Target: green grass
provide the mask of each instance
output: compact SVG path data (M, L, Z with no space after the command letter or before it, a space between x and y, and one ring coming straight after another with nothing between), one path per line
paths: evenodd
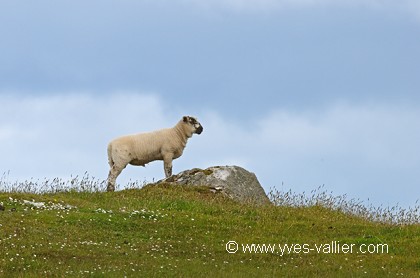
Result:
M175 187L163 184L158 186L146 186L141 189L130 189L109 193L92 190L63 190L63 192L43 193L6 192L0 193L0 201L6 209L0 212L0 277L78 277L82 276L105 277L173 277L323 277L420 277L420 224L401 225L381 223L316 203L304 206L290 205L258 207L237 203L221 195L209 192L207 188ZM354 246L353 253L318 253L315 245L327 244L333 241ZM243 252L241 244L276 244L276 249L267 253ZM374 246L388 244L388 253L361 253L358 248L363 244ZM226 251L226 243L235 240L240 249L232 255ZM281 254L278 244L295 244L295 252L285 252ZM44 207L36 208L33 204L22 201L44 202ZM305 243L314 250L303 249Z

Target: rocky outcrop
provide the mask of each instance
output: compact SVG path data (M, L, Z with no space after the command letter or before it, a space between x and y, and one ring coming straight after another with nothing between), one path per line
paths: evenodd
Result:
M260 184L255 174L237 166L214 166L203 170L203 169L196 168L184 171L178 174L162 180L158 181L159 184L163 182L177 185L208 186L214 193L219 192L234 200L241 202L252 203L256 205L266 205L271 204L264 190Z

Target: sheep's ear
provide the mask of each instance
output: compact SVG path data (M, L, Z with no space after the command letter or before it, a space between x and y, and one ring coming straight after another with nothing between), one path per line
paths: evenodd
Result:
M183 116L183 122L187 123L189 119L188 120L188 116Z

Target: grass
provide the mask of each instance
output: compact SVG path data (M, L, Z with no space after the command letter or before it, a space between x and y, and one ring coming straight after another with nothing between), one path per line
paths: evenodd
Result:
M131 189L139 184L132 184L126 189L112 193L103 192L104 183L91 177L75 178L69 181L43 182L36 181L12 184L0 180L0 202L6 210L0 212L0 277L78 277L82 276L105 277L174 277L217 277L221 276L244 277L263 277L270 276L303 277L319 276L332 277L420 277L420 226L416 220L418 208L411 209L399 214L395 209L381 209L388 216L379 217L372 208L365 208L354 200L346 201L344 196L335 197L318 190L309 195L272 191L269 198L277 205L257 207L237 203L219 194L212 193L205 187L170 186L166 184L145 186L140 189ZM354 245L353 252L333 253L333 242L349 246ZM231 254L226 249L228 241L236 241L240 250ZM359 249L362 245L366 247L363 254ZM385 243L388 250L381 250ZM235 248L233 243L227 247Z

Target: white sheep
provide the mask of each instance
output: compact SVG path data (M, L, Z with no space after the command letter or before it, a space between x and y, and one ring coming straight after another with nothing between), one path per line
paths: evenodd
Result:
M164 170L166 178L172 176L172 161L181 156L186 145L188 139L192 137L193 133L200 134L203 130L202 126L195 117L185 116L173 127L148 133L143 133L125 136L115 139L108 144L108 158L110 169L108 179L107 191L114 191L117 177L128 164L139 166L144 166L148 163L157 160L164 160Z

